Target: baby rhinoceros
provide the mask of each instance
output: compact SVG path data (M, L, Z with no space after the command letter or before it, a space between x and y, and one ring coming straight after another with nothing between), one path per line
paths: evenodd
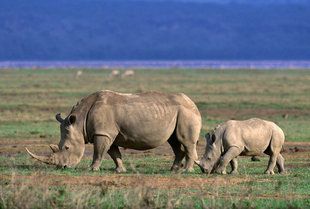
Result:
M207 143L205 153L200 161L194 161L201 168L202 172L208 174L219 169L221 174L226 174L226 167L230 162L232 169L231 173L237 173L237 168L238 164L237 160L237 156L241 155L250 156L256 156L264 153L270 156L268 167L264 174L274 174L274 167L277 165L279 173L285 173L284 164L284 159L280 153L281 150L284 143L285 137L283 131L275 123L257 118L252 118L252 119L241 121L230 120L219 125L214 130L212 136L208 133L206 136Z

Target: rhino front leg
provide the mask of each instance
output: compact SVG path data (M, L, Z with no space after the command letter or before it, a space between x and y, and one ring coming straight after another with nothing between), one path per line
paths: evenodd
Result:
M105 155L110 148L112 144L112 140L109 137L101 135L97 135L95 136L94 137L94 146L93 161L91 167L90 165L90 170L98 171L100 168L102 161L103 160Z
M112 145L110 149L108 150L108 154L110 155L114 162L116 166L116 172L126 172L126 168L123 166L121 154L119 150L118 146Z
M233 160L242 152L242 149L238 147L230 147L227 152L223 155L220 161L219 168L221 174L226 174L226 168L228 164L228 163L232 161L233 164L237 167L236 161ZM233 169L234 171L234 168Z

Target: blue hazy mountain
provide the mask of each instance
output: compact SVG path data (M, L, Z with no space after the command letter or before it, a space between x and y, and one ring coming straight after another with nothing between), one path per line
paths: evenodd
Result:
M216 1L210 0L203 1L195 0L150 0L138 1L130 0L126 1L86 0L0 0L0 60L153 60L189 59L262 60L274 59L291 60L310 60L310 4L303 0L289 1L239 0L235 1L223 0Z
M159 2L167 2L171 1L176 2L193 2L198 3L196 2L203 3L208 3L227 4L232 4L236 3L241 4L265 4L263 5L270 4L310 4L309 0L122 0L125 1L140 1Z

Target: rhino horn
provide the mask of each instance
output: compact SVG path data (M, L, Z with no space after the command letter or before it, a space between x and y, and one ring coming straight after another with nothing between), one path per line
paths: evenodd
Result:
M194 161L195 164L199 166L202 171L204 170L203 166L202 166L200 161L198 160Z
M202 166L200 161L198 160L196 161L194 161L196 165L198 165L200 168L203 174L204 173L208 173L204 167Z
M61 116L59 112L57 115L56 113L56 120L60 122L61 123L64 121Z
M59 149L58 145L50 144L49 146L53 152L54 153L58 152L59 150Z
M34 154L31 152L26 148L25 148L29 155L38 160L48 164L55 164L53 165L57 164L53 155L47 156L39 156L35 154Z
M198 160L194 161L194 163L200 166L200 162L201 161Z
M212 143L210 136L210 135L208 132L205 136L206 140L206 146L209 145L213 144Z

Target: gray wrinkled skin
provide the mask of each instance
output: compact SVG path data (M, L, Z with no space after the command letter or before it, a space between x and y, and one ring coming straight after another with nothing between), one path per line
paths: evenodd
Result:
M58 113L55 118L60 122L61 139L58 145L49 145L53 152L50 156L39 156L32 153L27 150L31 156L46 163L54 164L61 168L68 167L73 167L77 165L81 159L84 153L86 143L93 143L94 147L93 162L89 169L94 170L98 170L106 153L108 153L114 161L116 165L116 171L121 172L127 171L123 165L119 148L121 147L139 150L145 150L157 147L168 141L174 151L175 159L171 170L177 170L182 167L182 161L186 156L185 170L192 171L194 162L198 157L196 151L196 145L198 140L201 127L201 116L195 104L185 94L167 94L152 92L137 94L124 94L103 90L90 95L79 102L73 107L69 115L63 120Z
M270 159L265 174L274 174L274 168L276 164L280 173L285 173L284 164L284 159L280 153L281 150L284 143L285 137L283 132L275 123L257 118L252 118L252 119L241 121L230 120L217 126L214 130L212 136L208 133L206 136L207 144L205 152L200 161L194 161L201 169L203 173L211 173L219 169L220 174L226 174L226 167L230 162L232 169L232 173L237 173L238 162L237 161L237 156L241 155L248 156L257 156L264 153L270 156Z

